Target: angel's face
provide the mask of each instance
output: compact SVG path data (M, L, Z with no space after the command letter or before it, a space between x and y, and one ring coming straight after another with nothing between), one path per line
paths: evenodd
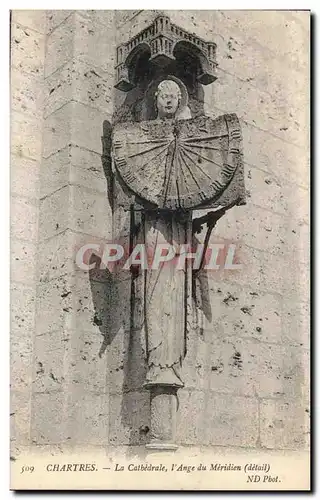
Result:
M178 109L180 100L180 90L178 85L175 82L172 81L168 82L163 82L159 85L157 93L157 104L158 114L159 118L171 117L174 116Z

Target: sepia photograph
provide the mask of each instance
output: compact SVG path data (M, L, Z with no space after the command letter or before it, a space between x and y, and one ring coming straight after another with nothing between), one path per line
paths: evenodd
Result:
M310 491L310 10L18 10L10 10L10 315L10 486L12 490Z

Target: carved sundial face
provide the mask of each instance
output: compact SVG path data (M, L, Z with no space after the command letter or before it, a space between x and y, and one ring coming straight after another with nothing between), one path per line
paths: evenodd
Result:
M239 122L235 115L225 115L214 120L207 117L182 121L168 120L165 123L157 120L132 124L120 124L115 127L113 141L115 165L120 175L129 188L140 197L159 208L170 209L190 209L219 197L232 178L235 171L241 160L239 148L241 137Z

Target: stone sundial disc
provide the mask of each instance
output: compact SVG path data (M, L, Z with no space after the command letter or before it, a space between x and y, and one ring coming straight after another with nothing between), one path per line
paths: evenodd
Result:
M192 209L204 203L219 197L231 180L237 168L241 163L241 134L239 122L235 114L221 116L216 119L205 117L178 121L170 120L158 120L135 123L124 123L116 125L113 135L113 152L116 169L127 186L142 199L162 209Z

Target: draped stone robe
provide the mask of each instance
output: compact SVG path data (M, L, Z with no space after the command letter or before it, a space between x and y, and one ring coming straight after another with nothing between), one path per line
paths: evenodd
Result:
M171 261L160 263L157 269L146 270L145 281L145 307L146 335L148 358L148 371L146 379L146 385L157 384L181 387L183 383L180 372L182 363L186 350L186 325L187 301L191 299L191 281L190 264L187 260L183 263L182 269L177 268L182 246L191 243L191 236L192 222L190 213L182 214L175 212L157 213L147 212L145 217L144 232L147 252L153 255L157 245L162 244L174 245L177 254Z

